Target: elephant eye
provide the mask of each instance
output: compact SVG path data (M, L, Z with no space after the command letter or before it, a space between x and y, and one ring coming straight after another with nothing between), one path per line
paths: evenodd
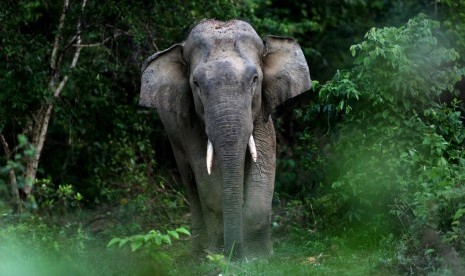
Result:
M196 92L200 94L200 89L201 91L200 86L197 81L194 81L193 83L195 87L195 90L198 91Z
M254 94L257 87L258 77L259 76L255 75L252 80L251 85L251 93Z
M255 85L256 84L258 80L258 76L256 75L255 75L252 80L252 85Z

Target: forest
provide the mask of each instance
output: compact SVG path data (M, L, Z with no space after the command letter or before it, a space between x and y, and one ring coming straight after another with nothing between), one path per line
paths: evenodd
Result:
M143 0L139 1L47 0L2 0L0 4L0 245L0 275L465 275L465 116L465 0L309 0L293 1L271 0ZM310 68L313 89L281 104L272 114L276 130L277 164L271 223L274 252L270 258L235 262L209 251L201 260L190 254L191 238L189 204L166 132L155 109L140 107L141 66L149 56L185 40L191 28L204 19L240 19L250 23L261 37L272 34L297 39Z

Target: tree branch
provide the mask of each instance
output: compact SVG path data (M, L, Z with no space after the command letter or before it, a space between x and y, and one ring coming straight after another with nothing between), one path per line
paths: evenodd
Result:
M63 58L65 53L67 53L69 49L73 46L76 40L78 35L74 35L69 41L67 45L65 46L61 52L60 56L58 58L57 62L60 63Z
M4 134L0 134L0 138L4 151L6 155L7 160L10 159L11 155L11 150L10 152L9 146L4 136L2 135Z
M82 14L84 11L87 1L88 0L83 0L82 3L81 10L81 14L78 21L76 28L76 45L77 45L70 67L70 69L74 69L76 66L79 59L81 49L80 44L81 46L81 25L82 25L81 21ZM69 75L65 75L58 86L55 90L54 92L54 96L55 98L59 97L59 96L66 84L69 78ZM67 1L69 0L64 0Z
M117 33L121 33L131 37L133 37L133 35L129 32L119 28L113 25L109 24L105 24L104 26L106 27L110 27L114 29L114 31L115 29Z
M154 48L157 53L159 50L155 42L155 39L152 34L149 27L147 25L143 24L143 25L145 28L150 38L152 45Z
M55 98L59 97L60 94L67 82L69 78L68 75L65 75L63 79L62 79L60 83L54 92L54 96Z
M97 47L102 46L107 42L113 39L115 39L123 33L117 33L112 36L110 36L106 38L102 41L97 43L87 44L79 44L81 45L75 44L72 46L76 47L82 47L80 48L89 47Z
M64 0L63 8L62 11L57 32L55 36L54 44L51 57L50 66L54 72L57 68L57 55L60 42L61 38L61 34L69 5L69 0Z

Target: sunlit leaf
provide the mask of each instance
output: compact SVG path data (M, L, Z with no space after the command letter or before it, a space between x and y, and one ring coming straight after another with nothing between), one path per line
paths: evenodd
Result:
M113 246L115 244L120 242L122 240L119 238L113 238L113 240L112 238L108 244L107 243L107 248Z
M168 230L170 231L167 231L169 235L170 235L176 239L179 239L179 233L176 231Z
M183 227L179 227L181 228L178 228L175 230L176 232L184 234L189 236L191 235L189 231L185 228Z
M130 243L131 249L131 251L134 252L140 248L143 244L143 241L142 240L136 240L138 241L133 241Z

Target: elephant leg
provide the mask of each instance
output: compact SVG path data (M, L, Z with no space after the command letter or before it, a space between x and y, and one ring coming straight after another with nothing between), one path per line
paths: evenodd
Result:
M247 159L247 168L245 183L245 203L243 208L244 234L247 256L251 257L260 256L269 256L272 252L272 244L270 240L271 210L274 187L276 154L276 144L274 127L271 118L265 123L262 119L258 119L259 124L255 125L253 134L254 136L258 155L256 163L252 162L250 158Z
M212 204L206 203L204 210L204 218L206 222L207 226L207 230L209 237L209 241L208 252L211 254L222 254L224 246L223 218L222 209L217 210L217 204Z
M198 165L196 171L197 185L199 192L200 200L202 204L204 220L206 224L209 241L207 251L211 254L220 254L223 252L224 242L223 221L223 217L221 193L221 181L217 167L216 160L214 161L211 175L208 175L205 164L204 158L202 158ZM206 155L202 152L200 155L204 157Z
M202 207L197 188L194 175L185 155L179 149L174 146L172 146L178 168L180 172L183 184L186 188L187 195L190 206L191 220L191 225L190 229L192 240L192 250L194 256L201 256L204 254L209 242L208 241L207 228L204 219Z

